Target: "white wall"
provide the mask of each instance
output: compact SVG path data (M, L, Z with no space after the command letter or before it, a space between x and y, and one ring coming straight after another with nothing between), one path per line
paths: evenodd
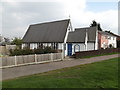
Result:
M94 50L94 43L87 43L87 51L92 50Z
M94 43L87 43L87 50L86 49L86 47L84 43L72 43L72 54L76 53L74 52L85 51L89 51L90 50L94 50ZM79 45L80 47L80 51L78 47L75 47L76 44L76 46ZM69 52L65 53L68 54L68 53Z
M86 51L85 44L83 43L77 43L79 44L75 43L77 44L73 43L72 46L72 54L76 53L74 52L79 52L79 48L76 47L75 49L75 45L79 45L80 47L80 51Z
M69 32L73 32L73 30L70 22L69 25L67 29L66 35L64 41L64 43L62 45L64 53L64 56L67 56L68 54L68 46L66 42L67 42Z
M111 43L114 48L118 47L117 46L116 42L117 44L116 37L114 36L109 36L107 37L112 37L108 39L108 48Z
M96 37L95 46L95 50L98 50L98 29L96 32Z
M58 43L58 48L59 50L63 50L63 45L62 44L64 43Z
M58 49L61 50L62 50L63 56L67 56L68 52L67 54L68 50L67 48L68 48L66 43L59 43L58 45Z
M67 43L63 45L65 45L65 56L69 55L68 54L68 47Z
M22 49L27 46L26 45L26 44L23 43L21 47Z
M36 48L37 50L37 43L30 43L30 49L35 49Z

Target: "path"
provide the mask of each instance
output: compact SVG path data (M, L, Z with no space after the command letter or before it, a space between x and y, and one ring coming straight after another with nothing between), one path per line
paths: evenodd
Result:
M94 62L96 62L109 59L112 58L118 57L118 54L113 54L115 55L111 55L103 56L95 57L83 59L66 60L65 61L53 62L49 63L41 64L30 65L17 67L9 68L2 69L2 78L3 80L10 79L22 76L30 75L40 73L49 71L63 68L68 67L76 66L77 65L86 64Z

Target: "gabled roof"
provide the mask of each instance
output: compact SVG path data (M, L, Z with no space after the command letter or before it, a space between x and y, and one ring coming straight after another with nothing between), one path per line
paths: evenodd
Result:
M69 32L68 36L67 43L80 43L78 42L84 43L85 41L86 34L86 30L76 30L73 32Z
M75 31L74 32L70 32L68 36L67 42L70 43L85 43L86 33L87 31L88 41L89 42L94 42L96 39L96 33L97 27L88 27L84 28L79 28L75 29Z
M23 42L26 43L45 43L58 42L60 43L64 42L64 39L66 35L67 29L69 25L70 21L70 19L68 19L64 20L56 21L44 23L32 25L30 25L26 33L23 38Z

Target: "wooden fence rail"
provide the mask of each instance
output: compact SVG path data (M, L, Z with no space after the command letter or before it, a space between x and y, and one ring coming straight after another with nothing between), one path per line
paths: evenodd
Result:
M42 54L36 55L38 54L33 55L29 55L19 56L14 56L4 57L0 58L0 63L2 60L2 63L0 67L0 68L4 68L18 66L31 64L35 64L49 62L58 61L63 60L63 54L61 53L52 53L48 54Z

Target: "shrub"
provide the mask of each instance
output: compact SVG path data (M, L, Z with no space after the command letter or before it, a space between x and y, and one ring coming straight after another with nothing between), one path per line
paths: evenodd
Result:
M10 56L14 56L17 55L15 56L19 55L23 55L36 54L42 54L53 53L58 52L50 47L46 47L43 49L41 48L32 50L27 48L21 49L10 50Z
M44 50L44 54L49 53L55 53L56 51L50 47L45 47Z
M33 50L27 49L23 49L21 55L25 55L34 54Z
M116 53L120 53L120 49L118 48L106 48L108 49L103 49L97 50L85 51L77 52L73 55L77 58L80 58L88 56L91 56L102 55Z
M38 49L34 49L34 54L43 54L44 52L44 50L40 48Z

